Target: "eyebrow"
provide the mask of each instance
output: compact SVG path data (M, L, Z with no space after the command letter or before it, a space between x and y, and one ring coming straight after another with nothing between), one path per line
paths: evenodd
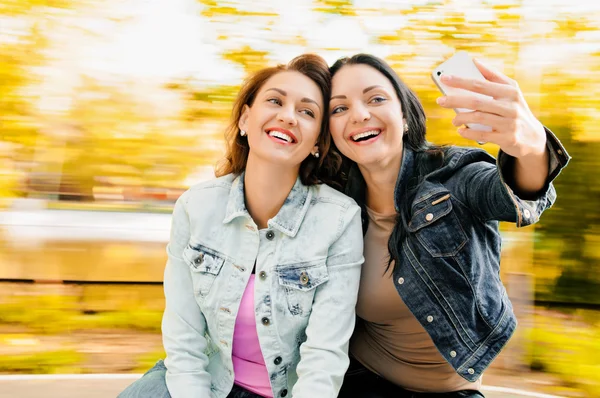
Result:
M276 88L270 88L265 91L275 91L279 93L284 96L287 96L287 92L286 92L283 90Z
M375 85L368 87L363 90L363 94L376 88L383 88L382 86L378 85Z
M363 94L376 88L383 88L382 86L378 85L374 85L368 87L363 90ZM330 97L330 100L339 99L346 99L348 98L344 95L338 95Z
M315 104L321 111L321 109L319 105L315 100L305 97L301 99L301 102L306 103L311 103ZM270 88L265 91L275 91L279 93L284 96L287 96L287 92L278 88Z
M321 109L318 103L315 101L309 98L305 98L307 97L301 99L301 102L306 103L312 103L316 105L320 111Z

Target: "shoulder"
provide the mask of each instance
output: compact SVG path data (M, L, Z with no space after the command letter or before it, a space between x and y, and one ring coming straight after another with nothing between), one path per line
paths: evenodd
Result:
M474 177L485 175L493 176L496 169L496 159L484 150L479 148L452 146L442 147L443 156L434 167L429 167L429 171L419 181L416 194L414 200L417 201L422 198L429 197L433 194L438 193L442 196L449 191L453 191L460 190L472 183ZM417 156L418 162L430 162L430 158L425 154L425 156ZM421 165L416 168L424 168L429 165Z
M353 199L339 191L325 184L318 184L310 187L313 192L310 207L305 221L314 237L318 236L324 242L329 242L330 245L337 241L342 236L346 236L349 240L347 244L351 242L356 243L356 247L360 247L360 253L362 256L362 232L361 209Z
M496 159L483 149L470 147L452 146L441 147L434 152L421 152L415 155L416 163L415 172L423 177L418 177L422 184L427 181L431 182L435 181L440 182L446 181L453 178L458 173L462 173L466 170L470 172L472 170L496 168Z
M227 203L228 197L232 186L236 176L229 174L224 176L201 182L191 186L177 199L175 206L175 213L183 209L186 213L193 209L195 214L197 210L206 208L208 204L214 206L220 203Z
M483 149L479 148L455 146L450 146L445 148L443 167L458 168L474 163L481 162L494 164L496 159Z
M325 204L326 203L338 207L342 210L355 210L360 208L353 199L341 192L333 188L326 184L318 184L311 187L313 191L313 199L315 206L321 203Z
M362 237L362 225L360 220L361 210L355 201L348 196L325 184L321 184L310 187L313 191L313 196L311 202L311 209L308 216L312 220L308 222L319 226L321 232L324 227L336 232L335 233L336 240L345 230L356 227ZM335 226L332 230L330 226Z
M223 176L211 179L191 186L188 190L193 193L198 192L214 190L230 190L236 176L232 174L228 174Z
M204 197L211 196L228 195L236 176L232 174L229 174L224 176L212 179L193 185L181 195L178 201L182 201L184 204L194 200L200 199Z

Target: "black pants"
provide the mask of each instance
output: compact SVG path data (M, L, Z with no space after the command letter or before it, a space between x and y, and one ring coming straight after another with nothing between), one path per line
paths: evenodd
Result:
M351 361L340 392L337 398L485 398L481 392L473 390L465 390L447 393L419 393L406 390L379 376L367 369L355 359L351 357Z
M227 398L263 398L262 396L249 391L237 385L234 385L232 391L228 394Z

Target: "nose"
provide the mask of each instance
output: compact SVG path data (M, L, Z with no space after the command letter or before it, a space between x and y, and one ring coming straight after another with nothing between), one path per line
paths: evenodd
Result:
M286 124L290 126L296 126L297 122L295 111L295 107L290 105L291 106L282 106L277 115L279 121Z
M361 103L360 104L356 104L353 108L351 114L351 122L355 124L362 123L360 122L368 121L370 118L370 114L367 108Z

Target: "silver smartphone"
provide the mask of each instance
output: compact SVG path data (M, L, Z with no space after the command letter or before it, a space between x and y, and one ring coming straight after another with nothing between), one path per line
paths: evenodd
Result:
M444 95L456 95L465 94L479 96L483 98L492 98L485 95L457 88L447 86L441 81L441 77L445 74L472 79L486 80L477 67L467 52L463 51L458 51L451 57L436 67L431 74L433 81ZM490 126L472 123L468 123L466 127L486 131L493 131ZM466 112L471 112L474 110L463 108L454 109L455 113Z

